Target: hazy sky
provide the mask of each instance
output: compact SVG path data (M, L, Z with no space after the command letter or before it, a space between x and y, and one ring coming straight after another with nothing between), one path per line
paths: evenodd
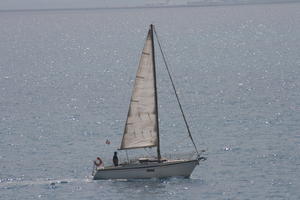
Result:
M127 5L142 4L138 2L145 2L147 1L139 0L87 0L0 0L0 9L4 10L5 9L31 9L52 8L69 8L92 7L96 7L115 6L123 6Z
M82 8L105 7L109 7L136 6L140 6L148 4L158 3L169 2L169 4L184 4L187 2L194 2L198 1L207 2L216 2L216 0L0 0L0 10L27 9L42 9L65 8ZM278 2L279 1L283 2L288 1L296 1L300 2L300 0L218 0L217 2L223 1L226 2L267 2L274 1Z

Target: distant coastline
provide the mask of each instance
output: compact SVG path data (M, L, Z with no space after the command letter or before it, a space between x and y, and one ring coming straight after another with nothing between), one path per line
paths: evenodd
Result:
M201 7L222 6L232 6L247 5L268 4L279 4L296 3L300 3L300 0L254 0L250 2L248 1L243 1L241 0L225 2L221 0L219 1L208 2L204 1L189 1L184 4L174 4L158 3L150 4L135 6L118 6L96 7L83 7L63 8L65 7L59 8L39 8L11 9L0 9L0 13L3 12L28 12L59 11L75 11L100 10L121 9L141 9L164 8L168 8L189 7Z

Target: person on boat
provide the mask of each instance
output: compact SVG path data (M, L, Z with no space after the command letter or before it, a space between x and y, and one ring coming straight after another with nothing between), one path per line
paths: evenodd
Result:
M113 160L114 166L118 166L118 162L119 160L118 159L117 152L114 152Z

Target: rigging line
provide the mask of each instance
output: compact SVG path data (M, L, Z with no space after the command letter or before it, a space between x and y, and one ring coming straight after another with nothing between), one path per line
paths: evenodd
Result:
M163 60L168 73L168 75L172 84L177 101L181 112L187 129L189 136L193 144L198 156L200 156L199 152L196 146L192 136L191 133L190 129L185 116L183 109L179 100L179 98L176 90L175 85L171 76L168 65L166 61L166 58L161 47L161 45L158 38L158 35L155 29L154 28L154 32L156 36L156 37L160 50L160 51L162 55Z

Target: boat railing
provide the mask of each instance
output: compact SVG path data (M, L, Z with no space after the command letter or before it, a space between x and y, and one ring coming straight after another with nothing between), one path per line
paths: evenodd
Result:
M145 162L157 162L157 160L156 156L149 155L145 154L146 155L139 155L131 156L128 158L121 155L119 155L119 163L120 165L137 164ZM191 151L193 152L182 152L170 153L166 153L162 154L162 160L166 161L167 160L192 160L197 159L199 160L203 158L201 156L200 158L196 151ZM113 166L112 158L105 157L101 157L101 158L103 161L103 167L108 167ZM100 168L93 165L93 167L92 174L93 174Z
M197 159L197 154L194 150L193 152L184 152L173 154L175 153L166 153L162 154L162 160L186 160ZM146 155L144 156L138 156L130 157L129 159L125 158L119 158L119 162L125 164L134 164L141 163L146 160L148 161L146 162L153 162L157 161L157 158L154 156Z
M173 153L163 154L162 158L163 157L169 160L186 160L197 159L197 152L195 151L191 152L181 152Z

